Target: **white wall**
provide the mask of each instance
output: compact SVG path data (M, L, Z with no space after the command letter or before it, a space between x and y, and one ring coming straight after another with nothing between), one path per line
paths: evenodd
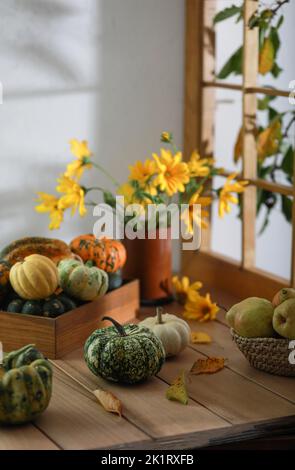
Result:
M68 216L60 231L49 232L47 218L34 212L34 198L37 191L53 192L55 184L54 180L70 159L68 140L73 137L88 140L97 161L108 167L117 179L124 180L127 175L127 165L138 159L144 159L159 147L159 134L162 129L173 130L178 145L182 145L184 38L184 0L2 0L0 6L0 78L4 88L4 104L0 106L0 152L1 160L0 183L1 245L19 237L35 234L56 236L68 240L75 234L91 230L94 221L91 213L84 219ZM257 265L287 277L289 272L291 235L289 227L276 207L270 228L258 241ZM216 154L220 165L233 169L232 154L234 139L241 122L241 105L239 93L219 90L216 117ZM235 211L222 221L215 217L213 227L213 249L237 259L241 257L241 227ZM295 64L291 56L294 39L293 20L295 12L295 0L284 9L288 12L282 29L284 42L279 56L285 70L276 86L286 89L290 80L295 78ZM229 20L217 27L217 70L242 40L241 26ZM106 182L93 173L88 182L101 184ZM234 0L219 0L218 9L232 4ZM240 81L231 77L230 81Z
M182 0L2 0L0 6L0 78L4 88L4 103L0 108L0 146L1 164L0 181L1 245L19 237L30 235L56 236L68 240L78 233L91 231L94 220L91 214L84 219L67 217L60 231L49 232L47 217L34 212L34 198L37 191L53 192L55 185L54 179L71 159L68 144L69 138L87 139L97 161L108 167L115 177L123 182L128 173L127 165L138 159L144 159L160 147L160 134L162 130L173 130L177 144L182 145L182 137L184 5ZM105 184L104 180L92 174L90 183Z
M257 237L257 246L256 263L257 267L269 271L286 278L290 276L291 254L291 226L284 218L280 210L280 203L278 203L272 213L270 225L262 235ZM239 92L224 90L217 90L217 97L215 153L219 164L224 167L231 170L240 167L233 164L233 149L236 135L241 125L241 116L242 110ZM260 78L260 83L264 85L268 84L287 91L289 83L295 76L295 63L293 59L292 50L294 42L294 31L295 1L291 0L290 4L281 9L285 14L285 20L281 30L281 35L283 43L279 52L278 62L284 70L279 79L275 80L269 75ZM234 209L230 215L221 220L217 216L217 204L214 208L213 233L213 250L239 260L241 259L241 224L237 216L238 210ZM235 24L235 20L230 19L217 25L217 33L216 70L219 71L221 67L242 42L242 23ZM291 109L291 105L285 97L278 100L280 110ZM218 11L237 2L230 0L218 0ZM264 212L262 212L257 220L256 229L258 234L264 218ZM230 76L227 81L233 83L241 83L241 77ZM216 185L222 184L223 179L217 178ZM292 136L294 142L294 132Z

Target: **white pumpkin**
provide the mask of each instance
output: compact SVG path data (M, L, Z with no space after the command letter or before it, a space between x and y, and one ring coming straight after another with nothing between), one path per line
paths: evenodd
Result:
M157 315L154 317L148 317L139 324L148 328L162 341L166 356L167 357L176 355L186 348L190 341L191 329L187 322L172 314L164 313L162 308L157 308Z

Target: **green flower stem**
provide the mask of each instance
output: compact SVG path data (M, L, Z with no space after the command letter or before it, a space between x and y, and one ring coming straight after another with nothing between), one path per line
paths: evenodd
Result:
M115 186L120 186L120 183L106 170L100 165L96 163L92 162L92 165L98 169L106 176L110 179Z
M93 187L87 188L83 187L83 188L85 195L89 192L92 191L96 190L98 191L105 192L107 191L103 188L99 187Z

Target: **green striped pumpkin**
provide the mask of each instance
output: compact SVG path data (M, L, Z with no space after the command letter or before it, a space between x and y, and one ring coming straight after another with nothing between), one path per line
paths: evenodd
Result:
M50 364L36 348L32 345L28 345L18 350L11 352L4 358L2 367L0 367L0 424L18 424L30 421L42 413L47 407L51 398L52 382L52 372Z
M107 380L122 383L132 384L143 381L158 373L164 362L165 358L165 354L162 343L149 329L133 324L123 326L114 320L108 317L104 317L103 320L108 320L112 322L114 326L95 330L87 340L84 349L84 354L85 360L89 368L94 374L102 377Z

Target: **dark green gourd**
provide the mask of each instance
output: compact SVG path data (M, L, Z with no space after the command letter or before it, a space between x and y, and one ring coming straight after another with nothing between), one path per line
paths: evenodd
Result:
M165 360L165 354L162 343L149 329L134 324L123 326L114 320L108 317L104 317L103 320L108 320L112 322L114 326L95 330L85 343L84 352L85 360L90 370L96 375L102 376L104 379L116 382L131 384L145 380L159 372Z

